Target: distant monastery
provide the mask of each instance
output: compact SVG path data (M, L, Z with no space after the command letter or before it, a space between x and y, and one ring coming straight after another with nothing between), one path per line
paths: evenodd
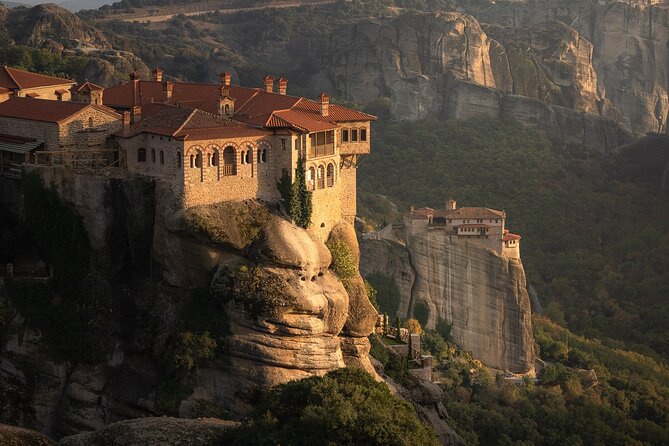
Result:
M457 202L451 199L446 202L445 209L434 209L427 207L417 209L413 208L403 216L403 223L388 226L377 232L365 235L365 238L370 239L406 240L412 237L422 235L432 231L438 231L450 238L452 242L460 243L464 242L490 249L502 256L514 259L520 259L520 242L521 236L512 233L505 228L506 212L482 207L467 207L457 208Z
M169 182L184 208L230 200L257 199L268 202L278 202L280 198L276 183L285 173L294 180L298 158L304 160L308 188L313 191L312 229L324 239L337 221L346 220L352 223L356 213L356 170L359 160L370 152L370 124L376 117L359 111L330 103L330 97L323 92L316 101L288 95L286 79L266 76L262 88L251 88L232 85L230 73L222 73L218 84L201 84L174 82L164 79L162 70L154 69L152 80L141 80L132 73L129 82L106 89L89 82L78 85L73 81L29 72L5 66L0 69L0 175L20 178L23 165L68 167L89 174L115 168Z

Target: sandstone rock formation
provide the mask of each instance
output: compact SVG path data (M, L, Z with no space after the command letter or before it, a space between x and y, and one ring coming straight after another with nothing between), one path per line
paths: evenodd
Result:
M164 183L126 175L90 176L56 168L37 168L45 183L53 186L78 212L86 229L93 264L117 283L119 307L114 352L106 360L91 364L70 363L45 351L43 334L25 324L20 314L15 316L0 358L0 382L9 383L11 400L0 409L0 419L28 426L57 437L87 430L98 430L115 421L173 413L185 416L201 416L203 404L231 417L247 413L255 398L275 384L319 374L350 364L375 373L368 357L370 335L378 317L367 296L360 275L351 279L347 289L329 268L332 256L323 242L275 214L272 208L255 202L226 203L181 211L171 188ZM214 321L218 331L225 332L224 346L213 360L200 362L187 383L169 381L170 344L184 327L183 308L203 290L211 289L205 295L220 315L220 322ZM331 236L350 245L351 252L359 252L353 228L342 223ZM163 403L166 381L172 386L186 386L187 393L172 395L174 407L168 411Z
M668 78L669 54L666 49L669 42L669 10L661 2L626 1L563 0L526 0L522 1L500 1L493 3L471 2L464 5L463 10L473 15L482 22L501 25L507 27L532 27L544 21L559 21L573 28L593 44L593 66L597 72L600 95L613 105L627 128L637 133L652 131L666 132L669 109L667 94L669 89Z
M481 114L496 117L510 116L530 125L539 125L556 143L586 145L605 151L629 141L629 132L615 121L622 119L614 105L606 99L593 58L594 45L569 26L555 21L538 23L526 28L480 25L472 16L459 13L405 13L391 20L368 22L350 26L332 36L328 42L324 69L334 88L347 99L365 103L384 95L391 98L391 115L397 119L450 118L465 119Z
M227 430L238 423L216 419L181 419L165 417L155 418L149 417L110 424L100 431L75 435L61 439L57 446L113 446L117 445L134 446L214 446L220 445Z
M532 370L534 363L534 344L531 327L531 311L524 270L521 261L502 257L491 250L472 245L467 242L452 240L441 231L432 231L426 234L414 236L407 241L406 248L398 243L385 240L367 240L362 243L362 273L367 274L378 271L394 278L402 293L399 312L404 317L411 315L416 302L423 302L430 308L428 327L433 328L439 318L452 323L452 333L455 340L463 349L471 352L489 367L523 373ZM398 257L395 253L401 252L404 248L407 253ZM387 257L395 257L394 262L387 262Z
M55 444L50 439L34 431L13 426L3 425L0 424L0 443L4 446L52 446Z

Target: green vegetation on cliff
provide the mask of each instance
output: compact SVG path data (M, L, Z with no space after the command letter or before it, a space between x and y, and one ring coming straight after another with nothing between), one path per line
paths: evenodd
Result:
M552 315L562 315L571 330L597 338L612 338L632 348L669 357L669 307L666 303L669 290L669 204L659 193L659 177L637 174L630 166L642 165L639 153L601 155L585 152L568 152L554 148L540 132L515 122L477 118L464 122L419 121L408 123L380 123L376 125L373 151L359 170L360 214L369 218L365 206L380 192L406 210L410 205L443 207L445 199L453 197L463 206L484 206L507 210L509 228L523 236L521 250L530 285L534 285L543 299L554 303L549 307ZM379 292L379 302L383 303L384 287L369 279Z
M515 383L504 379L502 375L494 377L475 360L446 341L423 343L439 362L437 368L445 393L443 401L449 413L449 423L464 438L468 445L596 445L664 445L669 443L669 368L644 355L608 347L599 342L575 335L544 317L535 317L533 322L536 340L544 357L555 362L542 370L539 383L535 383L528 379ZM553 353L564 349L565 355ZM562 348L556 349L555 344L562 344ZM436 334L428 331L432 338ZM569 348L563 343L568 340Z
M256 446L281 444L298 446L322 445L326 444L380 446L438 445L434 433L419 421L410 405L391 394L386 384L377 382L367 373L359 369L345 368L330 372L323 377L313 377L277 386L259 405L241 427L233 431L228 443L235 446L250 445Z

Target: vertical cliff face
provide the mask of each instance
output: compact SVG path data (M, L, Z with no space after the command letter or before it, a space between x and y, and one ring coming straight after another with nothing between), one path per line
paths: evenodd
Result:
M321 57L324 61L323 69L333 88L347 99L365 103L384 95L391 98L390 113L397 119L449 118L464 119L483 114L493 117L511 116L525 123L540 127L557 143L587 145L605 151L629 141L627 130L638 127L617 124L626 120L616 107L616 102L607 99L604 86L597 71L596 46L571 26L557 21L530 23L526 26L482 25L470 14L452 13L405 13L389 20L370 21L346 27L329 38ZM322 81L322 72L316 77Z
M430 308L428 327L433 327L439 318L452 323L452 333L456 342L490 367L517 372L527 372L534 367L534 344L531 326L531 311L522 261L505 258L490 250L451 238L438 230L425 234L411 237L405 248L398 243L374 240L364 241L362 245L363 274L378 271L394 277L398 284L402 283L397 277L409 277L406 272L411 271L415 279L409 288L406 283L400 287L402 294L400 313L405 316L411 314L413 306L418 302L423 302ZM385 261L389 257L394 257L394 262Z
M660 2L573 0L526 0L522 1L499 1L493 4L470 3L463 6L463 10L473 15L482 22L501 25L507 27L531 27L546 21L560 21L572 27L593 44L593 64L598 73L601 96L606 99L618 110L625 125L635 132L659 131L666 132L667 116L669 109L667 94L668 86L669 53L666 48L669 41L669 9Z

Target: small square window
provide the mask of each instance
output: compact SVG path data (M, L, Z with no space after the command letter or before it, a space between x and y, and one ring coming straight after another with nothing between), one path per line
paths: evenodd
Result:
M365 129L360 129L360 140L363 141L367 141L367 130Z
M351 141L353 142L357 142L358 140L358 130L356 129L352 129L351 132Z
M281 145L283 150L287 149L286 148L286 140L285 138L281 138Z
M342 142L349 142L349 133L348 129L343 129L342 132Z

